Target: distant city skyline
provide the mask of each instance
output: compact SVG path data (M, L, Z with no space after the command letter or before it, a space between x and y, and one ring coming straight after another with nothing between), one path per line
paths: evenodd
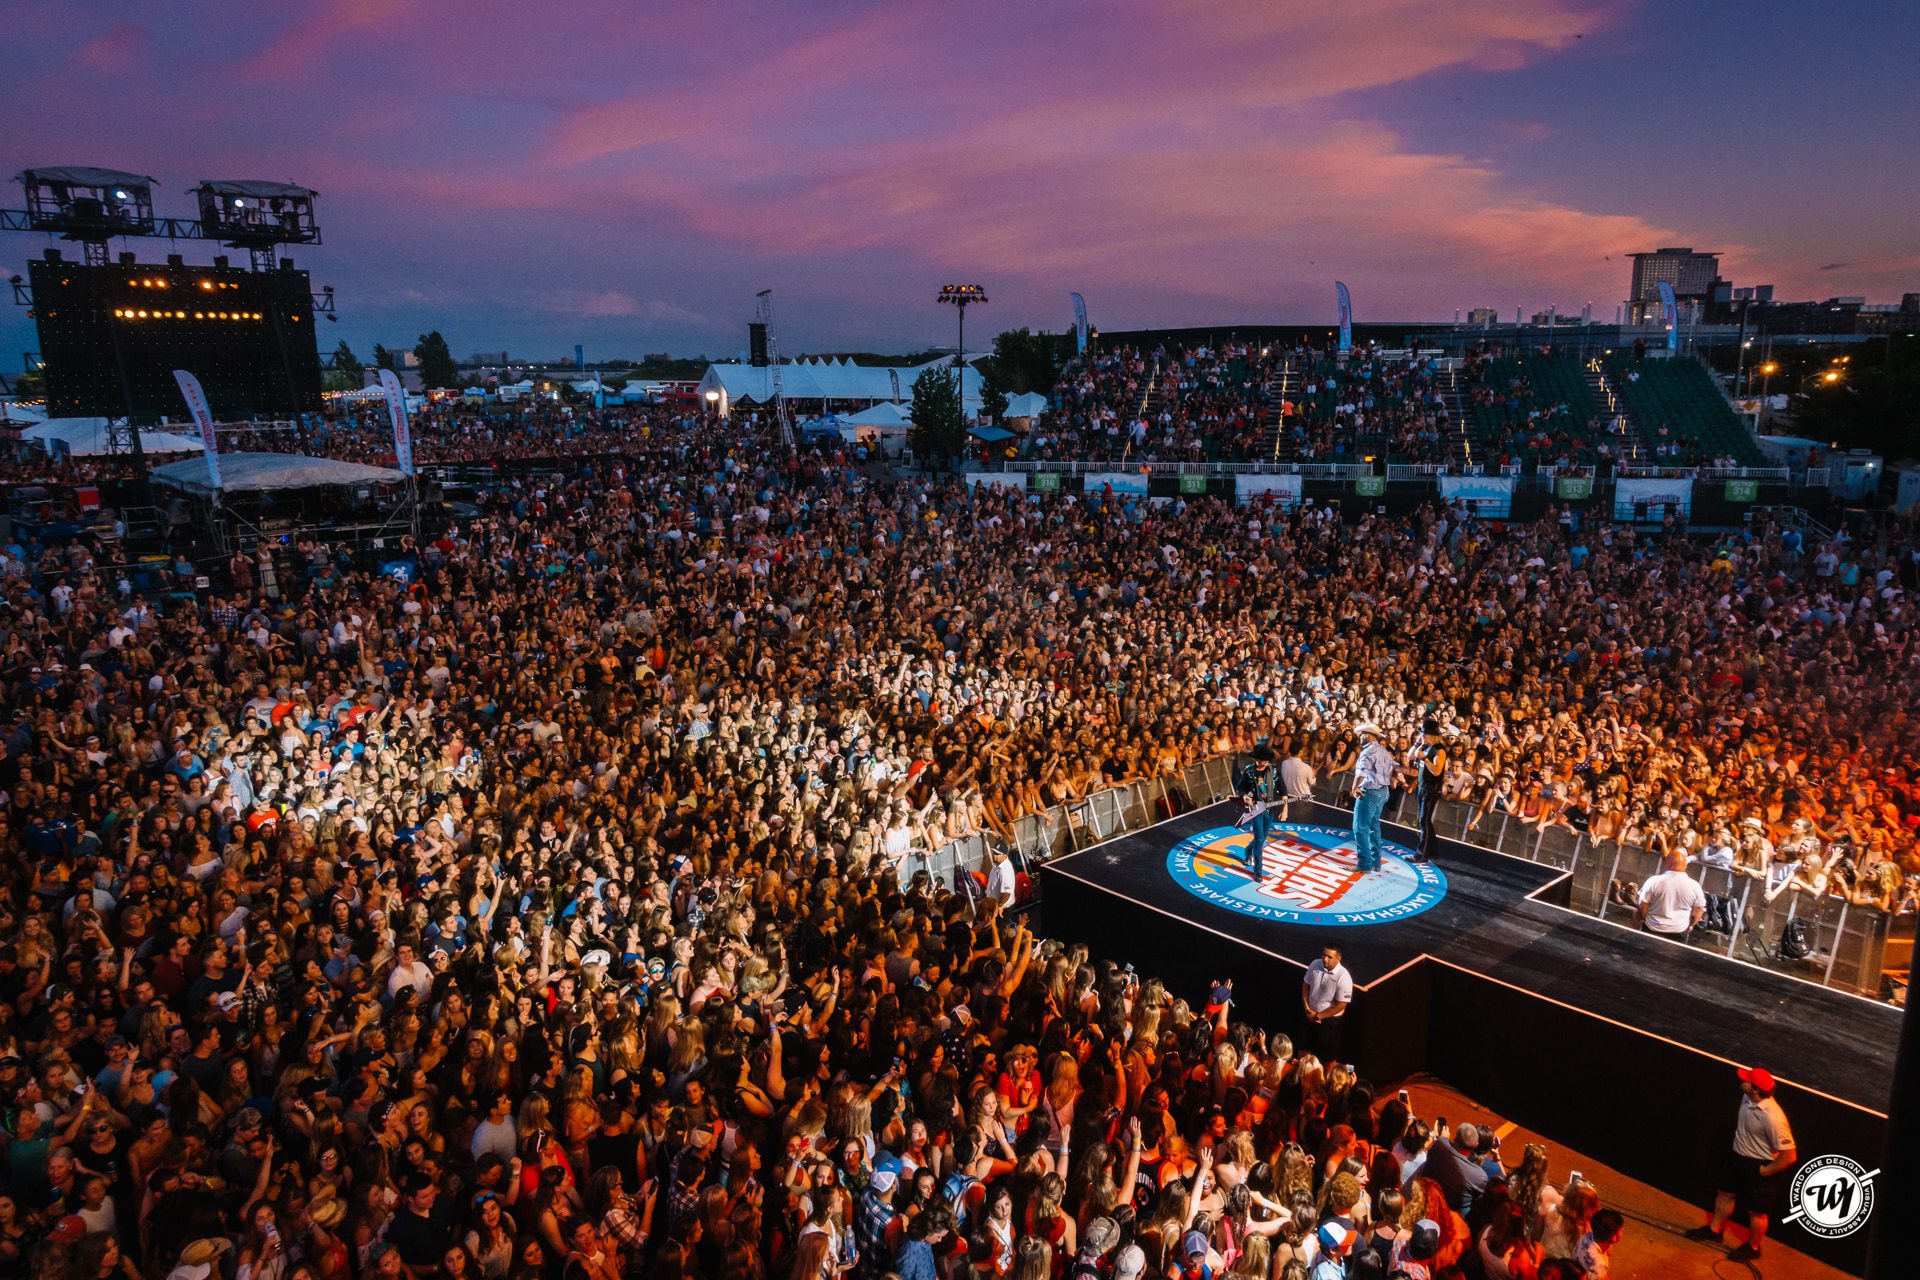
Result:
M190 215L188 188L204 178L272 178L316 187L326 243L293 256L337 292L341 321L319 331L323 353L344 337L360 356L438 328L458 354L491 349L549 359L584 343L589 360L740 352L757 289L774 289L781 349L905 351L952 344L952 318L932 297L951 278L986 283L994 301L968 318L969 347L1012 325L1065 330L1076 289L1100 328L1332 322L1334 278L1352 286L1357 320L1447 320L1478 307L1613 320L1637 252L1690 243L1720 252L1724 276L1792 299L1855 295L1886 303L1920 287L1920 172L1909 151L1920 130L1919 33L1906 6L1871 1L1813 18L1802 5L1484 0L1132 0L1051 5L870 0L720 6L585 0L537 11L495 0L294 0L271 7L205 0L156 9L126 1L0 0L3 204L18 206L21 167L84 163L152 173L160 212ZM0 367L11 376L35 338L24 308L0 308ZM42 250L43 237L0 236L8 275ZM197 262L213 249L172 246Z

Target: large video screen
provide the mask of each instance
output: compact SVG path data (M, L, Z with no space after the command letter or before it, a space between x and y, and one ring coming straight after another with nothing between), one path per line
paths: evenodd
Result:
M295 270L254 271L231 267L114 264L99 267L43 260L32 263L30 275L50 413L55 416L124 416L129 392L136 418L184 421L188 415L173 373L180 368L196 374L218 419L281 418L321 409L321 382L309 274ZM123 391L113 349L116 328L128 387Z

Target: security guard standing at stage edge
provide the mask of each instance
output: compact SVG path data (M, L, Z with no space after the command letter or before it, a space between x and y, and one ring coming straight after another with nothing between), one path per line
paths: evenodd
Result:
M1245 808L1236 825L1251 827L1251 837L1244 860L1256 882L1263 879L1263 854L1273 821L1271 808L1273 789L1279 775L1273 766L1273 751L1265 744L1255 747L1252 760L1240 770L1236 783L1236 790Z

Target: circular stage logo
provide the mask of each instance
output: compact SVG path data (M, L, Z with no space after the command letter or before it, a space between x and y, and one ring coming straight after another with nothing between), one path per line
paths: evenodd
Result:
M1874 1203L1873 1179L1880 1170L1869 1171L1852 1159L1837 1155L1823 1155L1808 1161L1798 1169L1791 1184L1789 1200L1794 1207L1785 1220L1797 1221L1811 1233L1828 1238L1838 1238L1850 1235L1866 1224Z
M1432 908L1446 895L1447 878L1434 863L1414 863L1414 850L1383 840L1380 872L1365 876L1358 870L1351 832L1338 828L1276 822L1269 833L1263 859L1262 876L1257 882L1245 860L1252 833L1235 827L1213 827L1182 840L1168 853L1167 871L1182 888L1213 905L1280 923L1349 927L1406 919Z

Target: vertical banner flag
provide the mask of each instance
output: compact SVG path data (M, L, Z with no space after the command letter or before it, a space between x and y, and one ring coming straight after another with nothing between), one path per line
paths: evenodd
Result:
M1352 339L1352 311L1350 294L1348 288L1344 283L1336 281L1336 293L1339 322L1339 351L1346 352L1351 349Z
M1077 353L1084 354L1088 343L1089 328L1084 297L1079 292L1073 292L1070 296L1074 306Z
M896 402L901 401L901 393L897 368L888 368L891 390L891 399Z
M384 392L393 431L396 468L411 479L415 473L410 428L405 405L405 393L398 377L392 370L382 368L379 372L379 379Z
M1671 351L1678 350L1679 333L1677 305L1673 290L1669 282L1659 281L1657 286L1662 308L1662 317L1666 332L1666 348Z
M183 370L175 370L175 377L188 408L200 431L211 485L216 492L223 488L218 459L216 435L212 416L202 387L193 373ZM130 430L138 430L137 426L130 424Z
M576 344L574 350L576 367L584 373L585 368L584 361L584 352L582 344Z

